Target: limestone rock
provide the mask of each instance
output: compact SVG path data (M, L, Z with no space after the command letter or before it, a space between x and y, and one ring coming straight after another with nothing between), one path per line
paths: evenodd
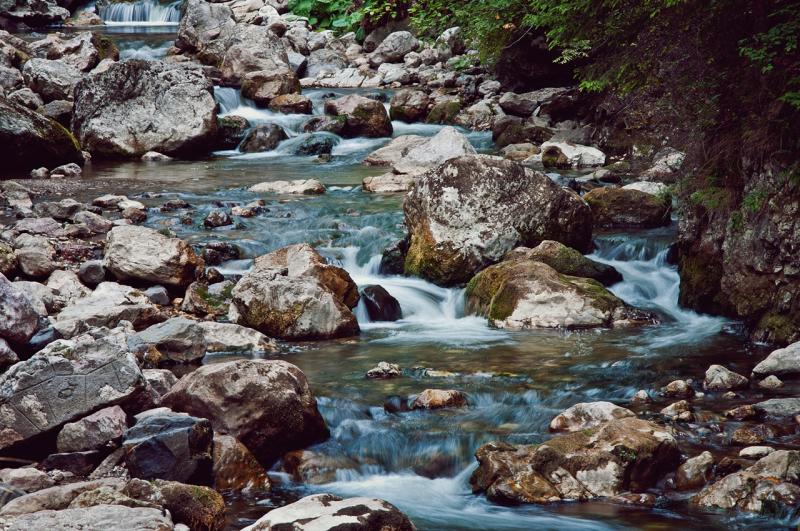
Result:
M786 376L795 376L800 374L800 342L796 342L784 348L774 350L762 361L753 368L753 375L762 377L767 375Z
M46 103L55 100L72 100L75 86L82 78L81 72L76 68L62 61L34 58L26 62L22 70L25 81L29 88L41 96Z
M236 437L254 454L264 466L269 466L286 451L307 446L327 438L329 434L304 374L295 366L283 361L241 360L203 366L182 378L163 399L162 403L176 410L209 419L216 432Z
M610 402L600 401L601 402L579 403L574 405L558 415L550 422L550 432L562 432L566 431L571 432L593 427L615 419L630 417L636 417L633 412L625 408L616 405Z
M473 155L452 159L421 176L408 195L404 204L405 218L411 240L405 264L405 273L421 276L441 285L455 285L465 283L479 270L498 261L510 250L521 245L534 246L546 239L559 241L580 251L587 250L591 239L591 213L585 202L575 193L561 188L544 175L512 162L497 158Z
M108 233L104 266L122 280L130 279L172 286L186 286L193 281L197 272L203 265L202 261L194 252L188 243L177 238L168 237L150 228L131 226L119 226Z
M75 422L65 424L58 435L57 446L59 452L79 452L100 449L107 443L121 437L127 427L126 414L119 406L114 406L102 409Z
M33 529L81 529L90 530L113 529L121 531L170 531L175 528L169 514L164 514L161 509L140 507L133 508L120 505L97 505L86 508L65 509L56 511L46 510L33 513L10 517L0 516L0 527L9 531L29 531Z
M94 338L85 334L72 340L56 340L29 359L13 366L0 377L0 438L0 448L5 448L40 434L50 431L102 408L133 401L144 388L145 382L133 356L113 337Z
M207 349L204 329L195 321L182 317L174 317L163 322L153 325L131 337L128 342L130 349L135 352L145 352L150 348L155 348L162 356L162 361L166 363L188 363L197 362L205 356Z
M703 387L708 391L725 391L744 388L748 386L749 381L746 377L729 370L723 366L719 365L711 365L706 372Z
M200 67L158 61L128 60L113 64L107 71L84 78L75 88L75 102L72 126L83 148L96 155L112 157L140 157L149 150L170 155L203 152L215 138L217 125L216 104L213 95L213 86Z
M203 330L208 351L213 352L245 352L260 353L276 351L278 347L274 340L253 329L231 323L222 323L210 321L203 321L198 324Z
M271 193L291 195L297 194L304 195L316 195L325 193L326 189L324 185L316 179L301 179L290 181L274 181L259 183L250 187L248 190L254 193Z

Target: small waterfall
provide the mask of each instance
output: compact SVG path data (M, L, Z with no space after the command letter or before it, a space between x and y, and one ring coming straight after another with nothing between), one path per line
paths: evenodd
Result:
M139 0L135 2L120 2L107 4L99 9L100 17L109 25L173 25L180 23L180 2L175 2L168 4L162 4L156 0Z

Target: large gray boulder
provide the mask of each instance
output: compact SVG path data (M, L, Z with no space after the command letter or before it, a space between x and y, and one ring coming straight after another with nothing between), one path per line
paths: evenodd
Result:
M457 285L465 283L478 271L502 259L507 252L518 246L534 247L544 240L557 240L580 251L587 251L591 243L592 223L591 212L587 204L575 193L557 185L545 175L513 162L493 157L472 155L452 159L420 176L408 194L404 206L405 219L410 235L410 244L405 263L405 273L423 277L441 285Z
M32 27L41 27L64 22L70 15L69 10L59 6L57 2L53 0L0 0L0 20L6 19L15 22L21 22Z
M796 342L784 348L774 350L762 361L755 366L752 372L754 376L763 377L768 375L785 376L795 376L800 375L800 342Z
M384 63L395 63L402 62L405 55L418 49L419 47L419 42L409 31L397 31L388 35L369 56L370 65L375 68Z
M156 349L161 356L159 362L164 363L189 363L201 360L205 354L207 349L204 329L195 321L182 317L175 317L154 325L132 336L128 343L132 351L139 352L146 352L152 348Z
M186 241L164 235L152 229L138 226L119 226L108 232L105 254L104 267L122 280L128 279L170 286L181 287L188 286L195 278L198 271L202 270L203 263Z
M344 529L352 531L415 531L415 527L408 517L391 504L383 500L364 497L357 497L344 499L330 494L315 494L301 499L288 505L271 511L253 524L243 529L243 531L276 531L286 529L301 531Z
M100 410L75 422L66 424L59 433L57 439L57 447L59 452L78 452L96 450L101 448L109 442L121 438L127 426L126 415L123 409L118 406L112 406Z
M175 64L158 61L129 60L114 64L105 71L85 78L75 87L75 101L72 126L84 149L96 155L111 157L140 157L150 150L171 155L203 152L215 138L217 127L216 101L213 96L213 86L200 67L193 65Z
M173 409L210 420L215 432L234 436L246 446L264 466L269 466L287 451L305 447L326 439L329 433L304 374L294 365L278 360L240 360L206 365L183 377L162 399L162 404Z
M98 33L82 32L68 35L57 34L48 34L42 39L35 41L30 44L31 53L36 57L47 59L55 59L72 66L82 72L89 72L94 68L104 59L119 60L119 53L117 47L109 38Z
M13 366L0 377L0 449L20 443L40 434L49 432L102 408L130 403L145 389L145 381L133 355L127 351L117 336L107 336L97 339L88 334L69 340L58 340L50 344L29 359Z
M83 76L81 72L73 66L62 61L37 58L33 58L26 62L22 71L26 84L35 92L41 96L45 102L57 100L72 100L74 88Z
M8 170L27 170L42 166L53 167L69 163L83 163L80 146L73 135L60 124L22 106L0 97L0 157L3 161L4 168Z
M136 329L141 329L166 319L158 307L151 303L147 296L142 292L131 287L112 282L102 282L91 295L77 300L63 309L57 316L53 324L57 331L65 338L70 338L95 327L103 327L114 328L124 321L129 323Z
M359 298L357 288L347 272L340 268L329 264L312 248L307 243L286 247L257 258L254 267L237 284L232 293L231 318L239 324L254 328L268 336L290 340L326 339L356 335L359 330L358 323L351 309L355 307Z
M16 343L24 343L34 334L38 325L38 313L28 297L8 280L4 275L0 272L0 338Z
M69 529L93 530L112 529L119 531L170 531L175 528L169 513L160 508L148 507L131 507L114 504L101 504L83 508L71 508L60 510L45 510L27 514L12 516L0 516L0 528L9 531L28 531L36 529L44 530Z

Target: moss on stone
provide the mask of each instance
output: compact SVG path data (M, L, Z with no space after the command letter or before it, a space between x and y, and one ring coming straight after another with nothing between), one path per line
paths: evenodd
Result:
M426 122L430 124L452 124L457 116L460 112L462 107L460 101L456 100L451 100L451 101L439 103L433 106L426 119Z

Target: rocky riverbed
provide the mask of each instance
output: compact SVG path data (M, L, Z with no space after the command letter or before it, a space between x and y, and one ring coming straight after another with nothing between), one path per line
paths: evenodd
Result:
M504 91L455 27L428 41L404 31L377 30L364 39L316 30L277 1L102 4L70 10L49 1L0 6L6 31L0 31L0 207L0 529L308 529L423 530L621 529L663 526L699 529L796 527L800 479L798 438L800 347L753 343L751 322L701 314L680 306L675 242L679 231L674 189L684 155L668 145L620 149L608 131L586 117L584 97L572 87L547 87L519 93Z

